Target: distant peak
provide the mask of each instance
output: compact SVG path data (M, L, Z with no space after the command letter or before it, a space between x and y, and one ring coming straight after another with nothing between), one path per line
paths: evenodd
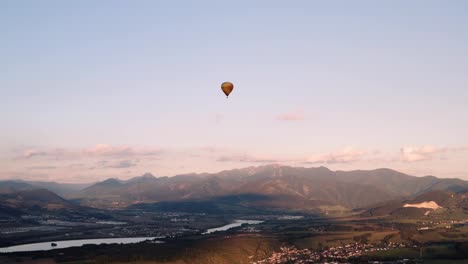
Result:
M101 182L101 184L121 184L121 180L114 178L110 178L108 179L107 179Z
M143 181L156 179L156 178L153 174L146 172L148 173L143 174L143 175L132 178L126 181L127 182L138 182Z
M140 178L156 178L154 175L148 172L144 173L141 177L140 175Z

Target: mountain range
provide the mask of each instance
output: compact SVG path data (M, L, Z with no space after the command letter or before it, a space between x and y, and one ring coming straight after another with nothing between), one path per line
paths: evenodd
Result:
M90 185L71 185L52 183L6 181L0 182L0 200L9 197L10 201L15 197L25 197L24 192L30 192L36 189L45 189L58 194L75 204L98 208L119 208L152 206L159 209L182 208L195 208L201 205L202 210L222 208L257 210L312 212L340 212L367 208L367 215L389 214L402 207L403 201L412 201L418 197L435 200L429 196L437 197L465 192L468 188L468 182L460 179L437 178L433 176L415 177L389 169L342 171L332 171L325 167L307 168L276 165L253 167L223 171L218 173L188 174L169 177L156 177L148 173L128 180L110 179ZM402 211L417 210L407 208Z
M212 174L192 174L169 177L158 177L148 174L125 181L110 179L97 183L69 196L88 206L110 206L125 207L133 204L201 200L211 200L226 197L242 197L242 206L305 211L312 211L322 207L334 207L340 210L366 207L376 204L397 199L406 199L434 190L444 190L456 192L468 189L468 182L458 179L443 179L432 176L418 177L408 175L388 169L345 171L332 171L325 167L311 168L294 167L275 165L260 166L224 171ZM255 197L255 199L245 199L245 197Z

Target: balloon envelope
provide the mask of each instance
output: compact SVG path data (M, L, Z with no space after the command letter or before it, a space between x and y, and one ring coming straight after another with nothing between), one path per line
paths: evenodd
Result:
M224 82L221 84L221 88L225 95L228 97L231 92L233 91L234 85L230 82Z

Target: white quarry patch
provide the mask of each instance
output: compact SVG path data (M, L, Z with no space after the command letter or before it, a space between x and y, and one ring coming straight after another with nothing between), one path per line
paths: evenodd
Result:
M442 208L442 207L438 205L435 201L427 201L429 202L424 202L417 204L404 204L403 207L409 207L420 208L433 209L433 210Z

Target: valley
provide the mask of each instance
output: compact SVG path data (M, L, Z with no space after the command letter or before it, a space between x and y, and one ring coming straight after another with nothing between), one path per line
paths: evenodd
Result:
M27 183L8 182L0 184L1 194L0 219L1 223L0 260L6 263L15 263L16 259L28 263L82 263L152 263L323 263L327 261L336 261L344 263L364 263L383 260L394 261L408 259L405 263L433 259L464 260L468 237L468 202L465 181L458 180L415 177L388 170L349 172L333 172L325 168L296 168L271 165L204 175L181 176L157 178L148 174L125 181L107 180L74 191L63 197L49 190ZM49 250L24 252L11 250L18 246L27 248L32 243L42 243ZM370 197L375 189L380 189L379 199ZM136 239L133 244L121 244L117 241L132 241ZM93 245L94 241L109 241L105 244ZM351 178L358 182L349 182Z

